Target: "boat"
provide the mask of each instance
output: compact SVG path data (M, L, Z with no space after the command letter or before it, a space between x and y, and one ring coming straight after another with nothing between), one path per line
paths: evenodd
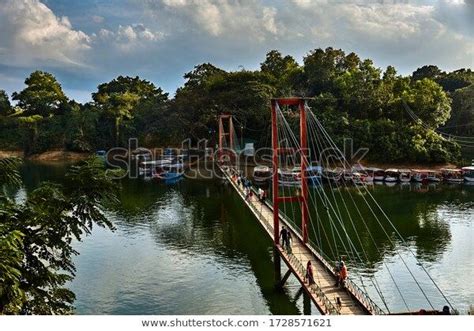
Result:
M421 183L426 183L428 180L428 176L430 171L428 170L413 169L412 172L412 179L414 182Z
M371 174L373 178L373 181L377 181L380 182L384 181L385 176L385 172L383 169L377 168L367 168L366 170L368 174Z
M322 181L323 169L321 166L308 166L306 169L306 177L309 184L309 185L313 186L317 186L321 185Z
M441 168L441 173L444 180L449 183L455 183L459 184L463 182L464 181L462 169L450 168L443 168L442 170Z
M139 175L141 176L152 175L156 168L160 168L165 165L170 165L172 160L168 160L164 159L165 160L160 160L146 161L140 162L138 169L139 171Z
M463 177L466 182L474 182L474 165L470 166L464 167L460 170L462 170Z
M344 169L342 172L342 177L344 181L352 181L353 179L353 171L350 169Z
M173 160L175 159L177 155L175 150L171 148L166 148L163 153L162 158L162 159L167 160Z
M152 159L152 154L150 150L145 148L141 148L141 147L132 151L130 156L132 160L136 160L139 162L151 161Z
M334 169L328 168L324 168L323 173L323 177L326 181L331 182L338 183L340 180L342 176L342 169L338 168Z
M427 179L428 181L433 183L437 183L441 182L442 178L440 172L433 170L428 170L428 174Z
M410 169L399 169L398 172L399 173L398 180L402 183L408 183L411 181L412 177L412 173Z
M399 173L398 169L390 168L392 169L386 169L384 173L385 174L384 179L385 182L389 183L393 183L397 182L399 177Z
M364 183L370 183L374 182L375 178L374 168L366 168L360 165L352 167L354 177L357 172L357 181L361 180ZM383 180L383 175L384 173L382 169L382 175L381 180ZM357 182L353 180L355 184Z
M152 176L156 179L168 181L175 180L184 176L184 164L182 163L171 163L169 164L164 164L158 167L154 168Z
M264 184L269 183L272 177L272 170L270 167L266 166L256 166L253 170L253 179L255 183L255 184L259 185L260 184Z
M361 172L353 172L352 175L352 180L355 185L363 185L366 183L365 178L367 175Z
M301 168L300 167L296 167L292 169L278 169L278 181L279 185L284 186L301 186L301 182L300 177Z

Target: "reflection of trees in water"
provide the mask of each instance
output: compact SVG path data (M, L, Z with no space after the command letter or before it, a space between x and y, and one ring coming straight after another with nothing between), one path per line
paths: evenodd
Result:
M427 261L434 262L442 256L449 244L451 239L451 235L448 223L440 219L437 213L437 205L433 204L428 204L418 203L414 214L418 217L417 221L418 225L417 233L414 239L417 250L417 258Z
M178 251L186 256L211 257L213 261L226 267L228 272L234 273L237 278L245 266L249 264L272 314L289 313L300 313L297 307L284 292L274 292L274 270L270 250L271 242L255 220L251 212L244 207L239 197L220 181L185 180L176 186L167 186L162 183L144 183L140 181L125 181L121 199L121 205L114 209L123 226L134 226L138 223L148 226L151 234L158 245L162 245L169 249ZM181 263L186 261L175 261Z

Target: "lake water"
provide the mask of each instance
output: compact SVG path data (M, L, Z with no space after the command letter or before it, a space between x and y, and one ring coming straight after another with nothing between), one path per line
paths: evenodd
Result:
M275 291L272 242L235 193L219 180L186 179L174 185L166 185L157 181L123 180L119 205L106 211L116 228L114 232L96 227L90 235L74 245L81 255L74 258L77 269L76 278L68 285L76 294L76 313L81 314L318 314L317 310L305 295L300 293L298 283L292 276L283 291ZM413 273L439 310L443 302L436 294L431 284L416 268L417 261L406 250L411 250L457 309L464 314L474 301L473 279L474 261L473 253L474 187L465 185L409 186L375 186L369 189L405 240L401 241L395 236L389 240L374 224L346 226L349 237L356 238L353 249L366 257L365 263L349 270L355 281L360 280L383 308L372 286L374 276L383 292L384 299L392 311L407 310L391 279L395 278L410 309L429 308L402 262L415 266ZM33 189L43 180L62 182L65 165L44 165L27 163L22 171L25 185L19 196ZM331 232L330 221L322 216L311 235L329 257L336 256L344 250L344 239L332 246L330 235L326 239L320 234ZM354 188L326 189L327 195L334 193L343 201L345 196L355 197L354 205L362 206L365 195ZM364 218L369 211L348 206L348 215L359 211ZM368 244L371 233L378 246ZM322 205L316 194L315 205Z

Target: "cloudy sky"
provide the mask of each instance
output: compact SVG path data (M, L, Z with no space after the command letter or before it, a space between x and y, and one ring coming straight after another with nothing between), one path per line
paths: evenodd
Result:
M183 82L183 74L201 62L210 62L227 70L256 69L268 51L274 49L293 56L300 62L305 54L313 48L332 46L373 59L379 68L392 64L404 75L425 64L436 64L444 70L452 70L464 67L473 68L474 50L474 0L199 0L12 0L0 0L0 88L11 92L22 88L24 79L31 71L38 69L50 71L56 75L69 95L79 101L87 101L98 84L109 80L118 75L137 75L150 80L172 94Z

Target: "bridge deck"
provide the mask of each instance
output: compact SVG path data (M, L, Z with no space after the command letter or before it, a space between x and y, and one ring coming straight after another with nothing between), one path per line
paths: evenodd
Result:
M364 315L381 313L376 305L367 297L358 292L353 286L357 286L352 283L346 289L334 287L336 280L335 275L330 268L330 264L326 261L314 250L304 244L300 235L284 218L280 217L280 223L292 231L292 251L290 254L279 245L276 246L281 256L289 268L299 281L304 289L318 308L322 314ZM221 169L227 179L256 217L271 238L273 238L273 210L267 204L261 203L255 195L246 200L243 190L232 179L229 172ZM313 269L314 279L316 283L310 286L305 280L306 266L309 259L311 261ZM340 298L341 306L336 304L337 298Z

